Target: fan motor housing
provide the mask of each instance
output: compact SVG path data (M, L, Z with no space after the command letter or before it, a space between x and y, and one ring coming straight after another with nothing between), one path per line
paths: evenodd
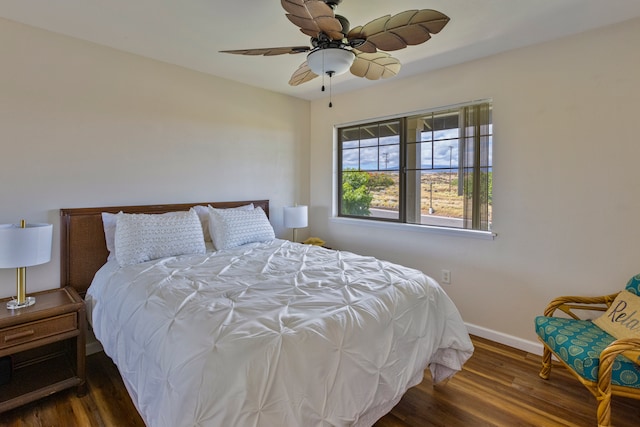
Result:
M337 19L340 23L342 27L342 34L346 37L350 29L350 23L347 18L341 15L335 14L335 19Z
M342 1L343 0L323 0L325 3L333 9L339 5Z

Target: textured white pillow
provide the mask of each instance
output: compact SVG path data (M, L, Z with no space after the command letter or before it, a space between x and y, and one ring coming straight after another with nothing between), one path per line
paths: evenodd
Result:
M209 208L213 208L210 205L206 206L202 205L198 205L193 207L198 215L202 225L205 242L211 242L211 235L209 229ZM232 208L228 208L226 209L247 210L253 210L254 208L253 202L249 204Z
M118 214L115 236L115 250L117 262L121 266L131 265L159 258L188 254L205 254L205 244L200 221L195 210L191 208L189 211L179 212L173 212L165 214Z
M213 244L217 250L232 248L241 245L254 242L260 242L275 239L275 234L273 228L261 207L256 207L255 209L249 210L222 209L210 208L209 211L210 231Z

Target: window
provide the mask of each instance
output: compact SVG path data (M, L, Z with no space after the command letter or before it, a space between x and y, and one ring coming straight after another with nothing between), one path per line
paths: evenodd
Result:
M492 116L491 102L481 102L431 111L409 116L342 127L338 129L338 216L383 221L489 231L491 227L492 205Z

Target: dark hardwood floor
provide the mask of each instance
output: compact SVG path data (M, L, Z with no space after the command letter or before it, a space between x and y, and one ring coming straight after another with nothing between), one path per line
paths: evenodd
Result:
M424 382L407 392L399 404L388 414L376 423L375 427L478 426L596 426L596 402L594 397L561 366L555 367L548 382L538 378L541 357L472 336L476 349L474 355L466 364L463 370L444 385L433 386L427 369ZM107 426L128 427L144 426L133 405L114 365L102 352L87 357L88 394L81 398L76 397L74 389L65 391L0 415L0 425L38 427ZM640 426L640 400L614 397L612 409L613 424L618 427Z

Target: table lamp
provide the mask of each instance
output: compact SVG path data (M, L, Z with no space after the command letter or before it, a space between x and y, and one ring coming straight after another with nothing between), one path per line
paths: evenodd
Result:
M284 226L287 228L293 228L293 241L296 242L296 228L303 228L308 226L308 207L305 205L296 206L284 207Z
M33 305L36 297L26 297L26 267L42 264L49 262L51 257L52 237L52 224L27 224L23 219L20 224L0 224L0 268L16 268L17 273L16 298L7 303L7 308L12 310Z

